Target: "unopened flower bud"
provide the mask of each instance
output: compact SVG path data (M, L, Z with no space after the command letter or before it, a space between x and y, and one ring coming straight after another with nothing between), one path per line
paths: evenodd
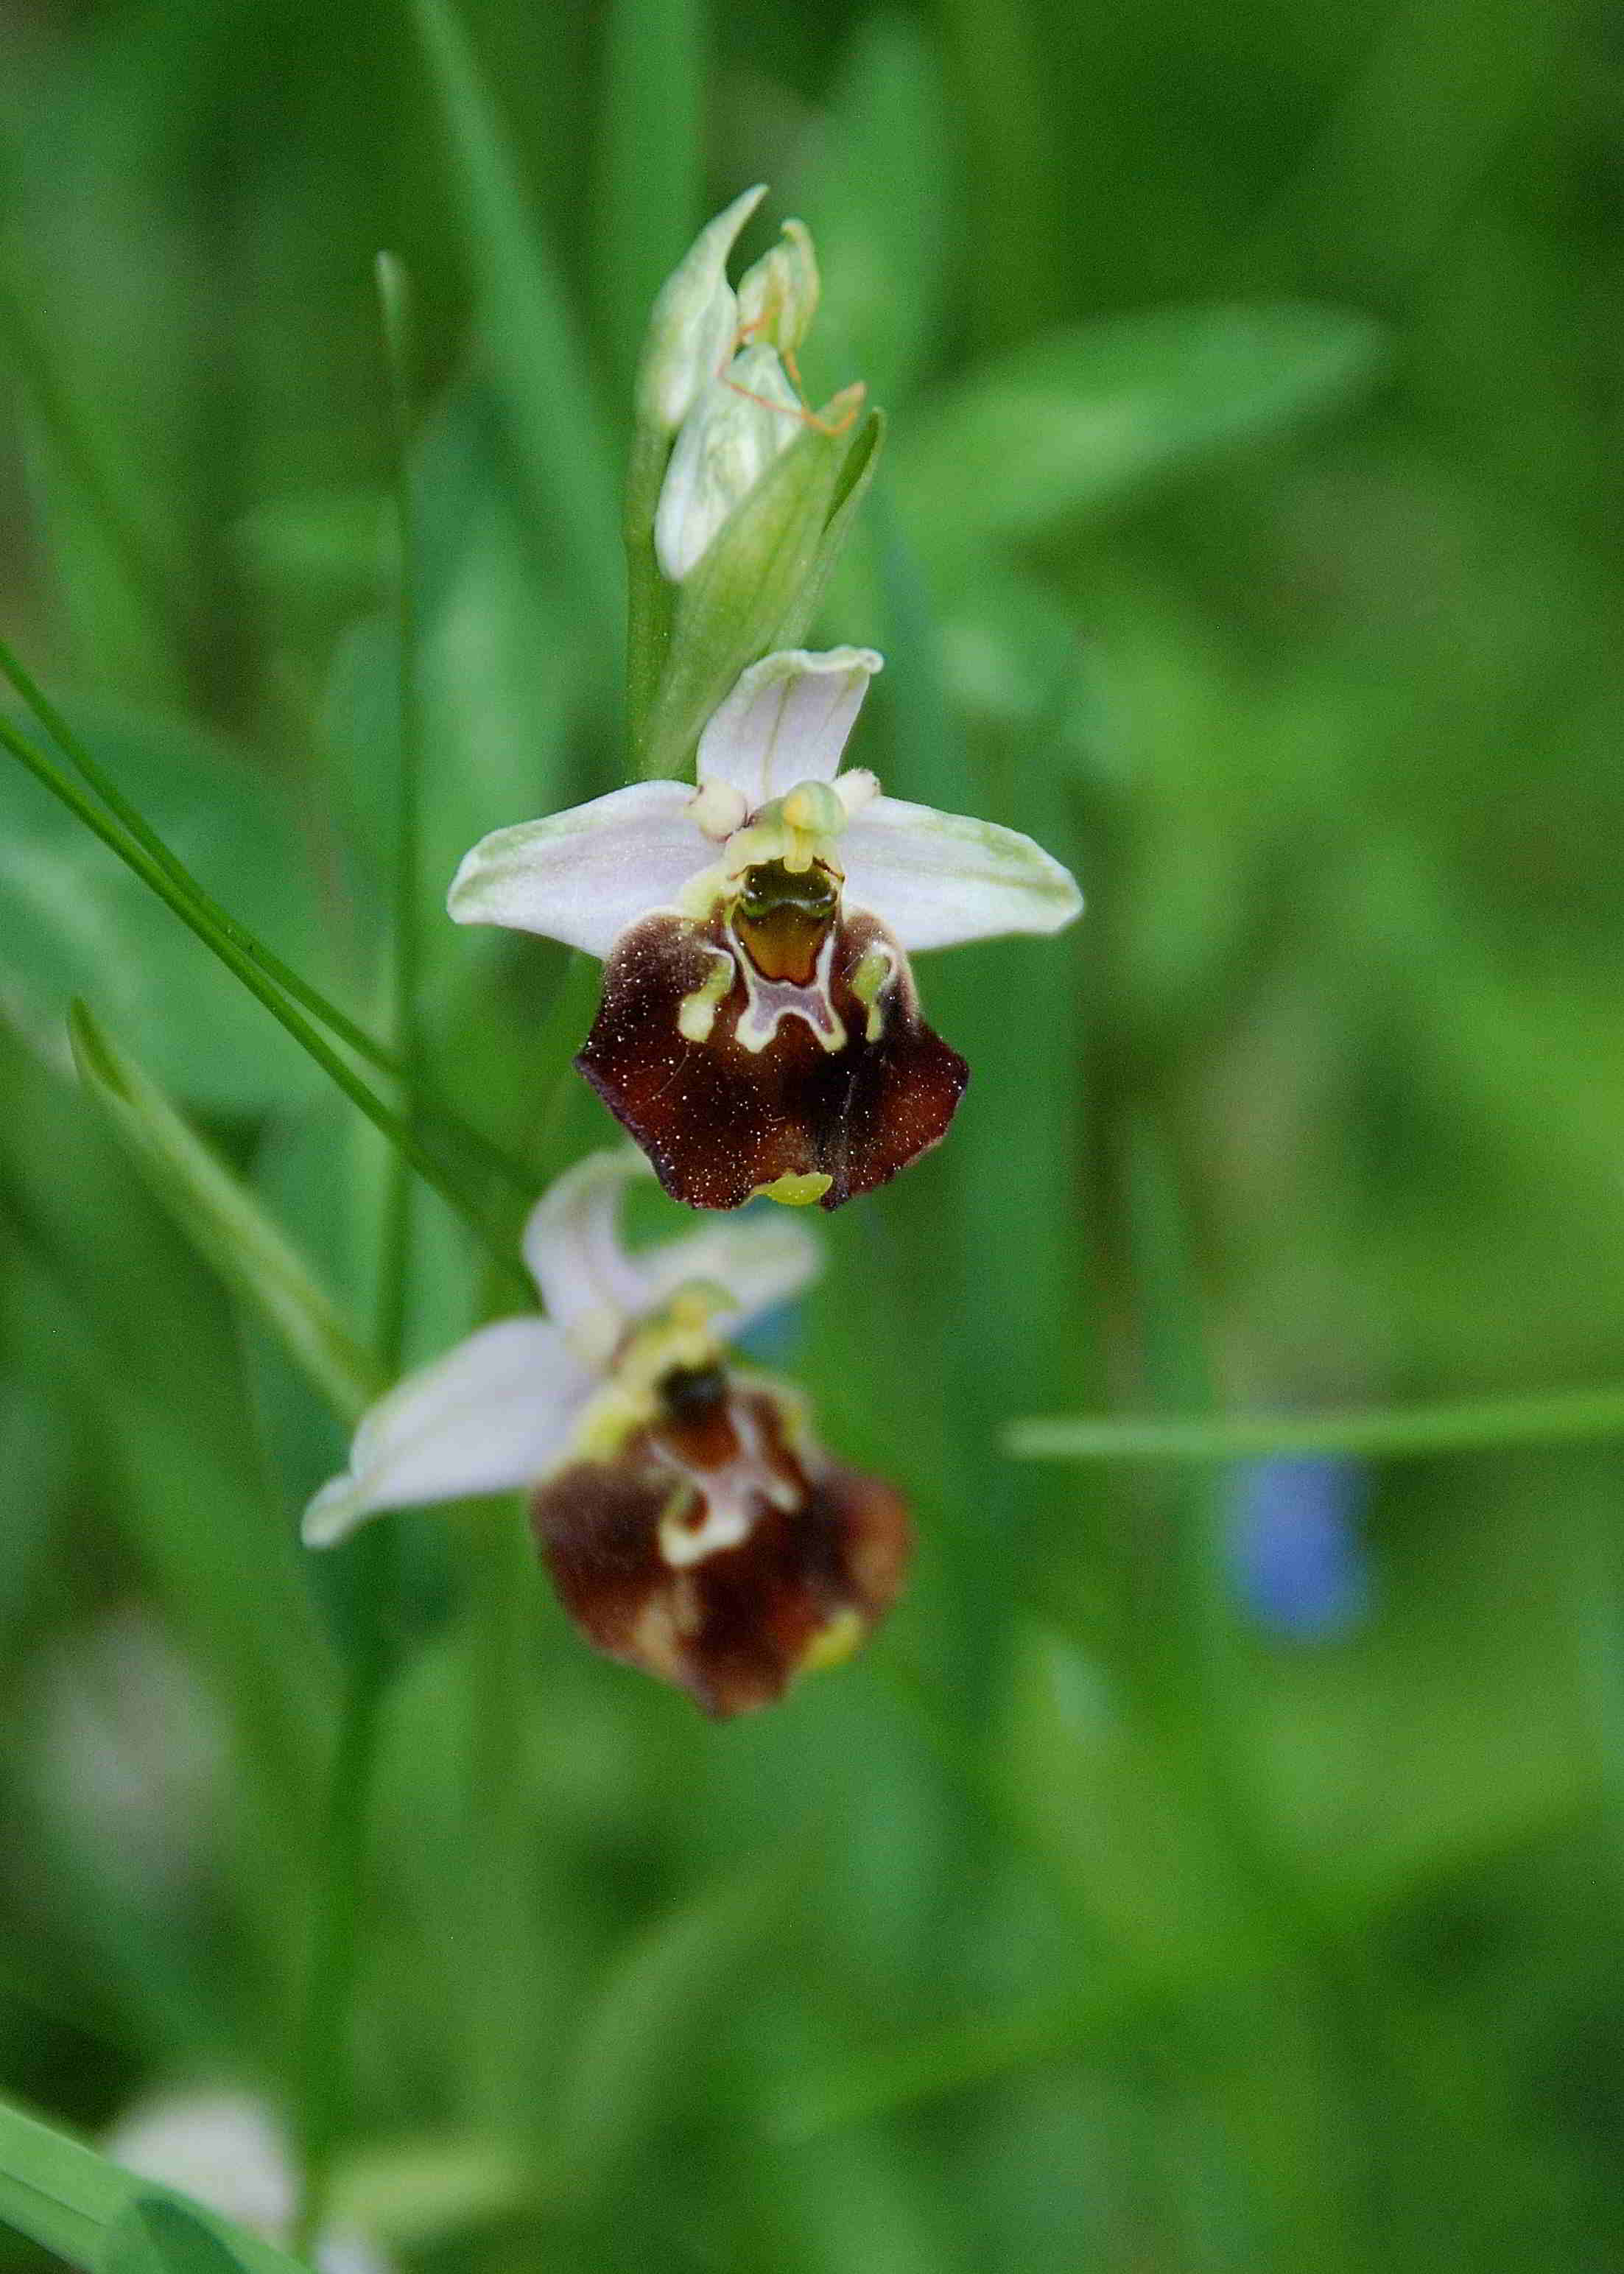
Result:
M822 290L810 231L797 219L784 222L783 238L747 271L738 288L738 323L749 340L765 342L788 356L797 355L816 312Z
M726 275L726 260L741 230L766 192L763 184L743 192L704 228L661 290L651 312L636 385L639 418L667 433L675 433L729 356L739 329L738 303Z
M681 581L695 568L727 518L798 432L804 414L774 348L752 344L703 393L681 426L666 472L655 519L655 549L661 570L674 584Z

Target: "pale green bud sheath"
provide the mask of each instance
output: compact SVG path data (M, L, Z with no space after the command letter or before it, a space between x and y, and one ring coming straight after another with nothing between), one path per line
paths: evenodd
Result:
M779 644L778 635L817 568L843 467L859 431L855 422L863 391L854 387L832 401L816 421L786 421L793 437L727 516L678 590L668 651L656 701L647 720L643 757L646 776L688 773L700 733L743 670Z

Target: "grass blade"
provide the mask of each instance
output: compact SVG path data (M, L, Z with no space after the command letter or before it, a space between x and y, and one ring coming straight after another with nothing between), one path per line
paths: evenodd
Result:
M536 511L544 523L555 524L590 614L607 628L619 622L623 589L615 539L619 516L609 457L592 404L590 366L560 278L530 206L512 143L463 27L446 0L410 0L410 11L444 117L456 177L469 251L481 290L492 351Z
M1221 1463L1276 1453L1339 1454L1372 1458L1421 1457L1527 1446L1575 1443L1624 1435L1624 1389L1605 1389L1336 1413L1227 1418L1036 1417L1011 1423L1007 1436L1008 1449L1019 1459L1153 1463Z
M371 1122L404 1154L416 1170L489 1243L493 1257L529 1299L529 1284L503 1244L495 1239L473 1205L397 1114L385 1105L288 1001L248 954L210 922L152 856L138 845L53 763L0 718L0 746L11 750L45 787L64 802L96 836L130 866L232 971Z
M219 1274L265 1318L298 1366L344 1419L354 1419L383 1387L378 1367L356 1339L305 1266L247 1190L191 1129L136 1064L115 1044L81 1002L70 1013L70 1034L79 1073L163 1205Z

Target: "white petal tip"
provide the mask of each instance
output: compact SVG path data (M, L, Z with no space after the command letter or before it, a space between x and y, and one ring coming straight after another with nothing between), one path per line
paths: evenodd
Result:
M300 1538L304 1547L319 1549L337 1544L365 1520L369 1511L363 1502L354 1477L346 1472L324 1486L308 1505L301 1523Z

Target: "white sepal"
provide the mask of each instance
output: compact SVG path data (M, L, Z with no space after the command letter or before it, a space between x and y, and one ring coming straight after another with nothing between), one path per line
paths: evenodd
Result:
M651 312L637 382L638 416L668 433L675 433L732 351L738 323L736 297L726 282L726 265L738 235L766 192L764 184L746 191L707 225L658 293Z
M551 1319L565 1332L576 1356L595 1366L606 1361L628 1326L651 1302L647 1274L641 1261L626 1253L619 1237L618 1218L622 1194L629 1179L653 1172L642 1153L627 1148L591 1154L559 1178L532 1210L523 1231L523 1254Z
M703 1284L726 1291L728 1307L714 1314L712 1323L718 1335L726 1338L743 1330L751 1321L793 1299L819 1275L823 1261L820 1243L808 1227L779 1212L758 1221L713 1225L655 1248L638 1259L651 1301L664 1301L687 1284Z
M497 831L481 840L463 859L447 896L448 913L459 922L497 924L546 936L604 959L627 925L652 909L673 904L687 879L705 866L711 850L687 811L694 789L674 780L658 780L629 786L553 816Z
M846 903L879 916L910 953L1010 933L1050 933L1068 924L1082 909L1082 897L1070 872L1027 836L1006 827L880 795L856 813L840 839L840 859L846 873Z
M804 781L832 781L872 675L882 668L882 658L872 650L842 646L828 651L786 651L772 653L747 669L708 723L698 743L697 774L702 787L718 781L739 790L752 812Z
M518 1317L487 1324L439 1360L407 1377L367 1412L356 1433L349 1469L318 1492L304 1514L301 1535L308 1547L329 1546L378 1510L520 1489L538 1480L561 1451L597 1376L574 1355L560 1326L537 1317Z

